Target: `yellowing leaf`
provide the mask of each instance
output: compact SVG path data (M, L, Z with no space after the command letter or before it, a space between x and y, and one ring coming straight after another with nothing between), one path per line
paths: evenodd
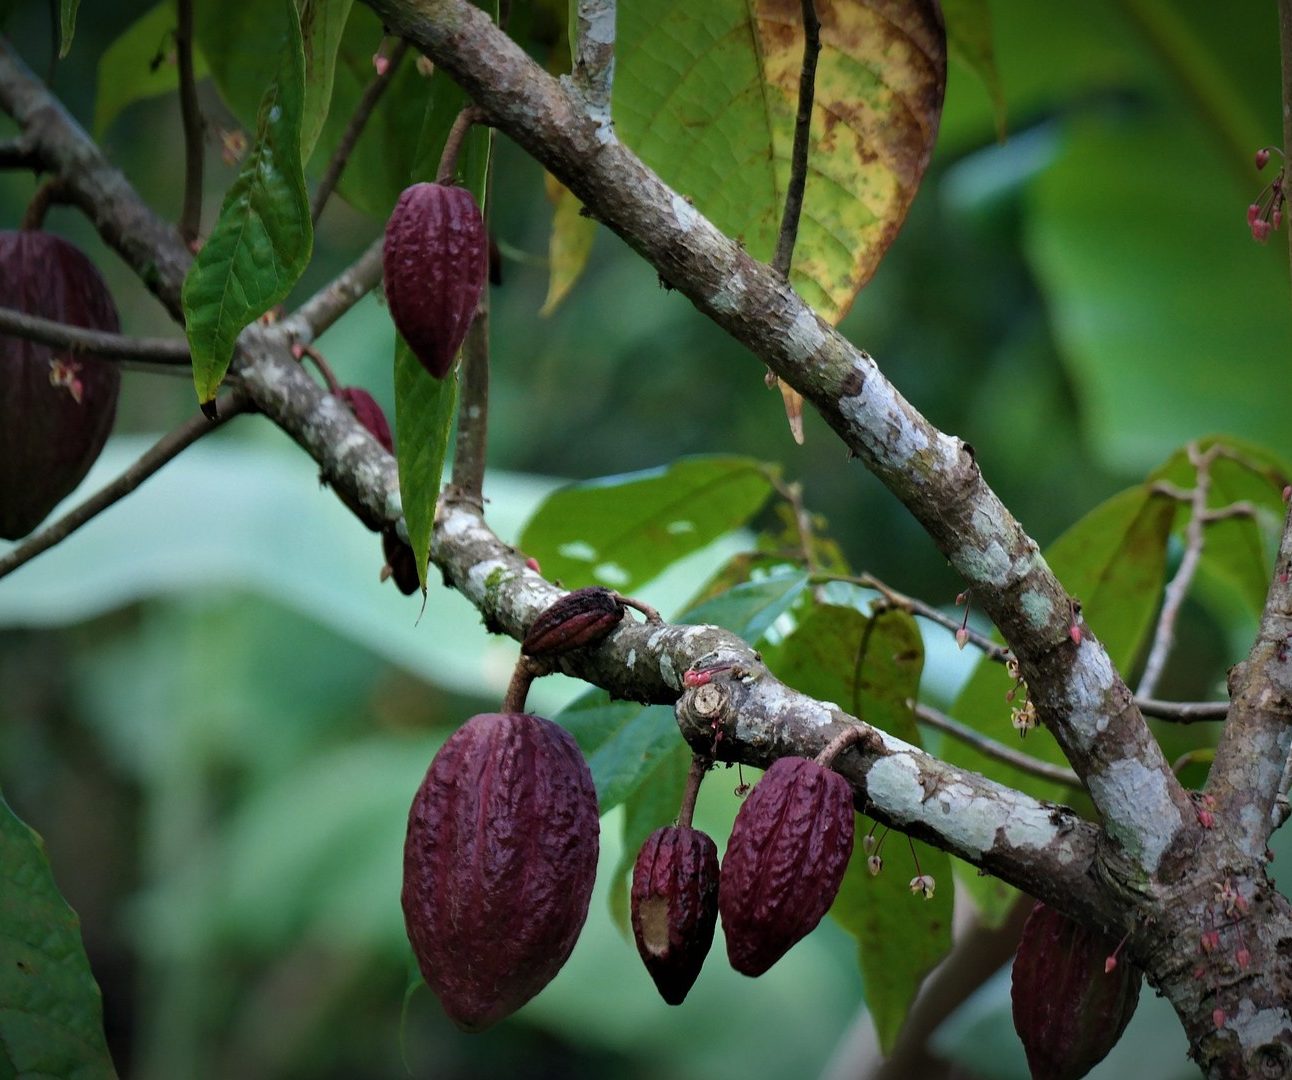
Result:
M624 141L723 230L740 238L754 256L768 260L774 249L787 185L803 49L799 0L644 0L620 8L614 106L617 129ZM792 272L794 286L825 318L838 322L871 275L904 219L931 154L940 117L945 80L946 44L940 13L932 0L896 5L865 0L820 0L821 39L805 200Z
M553 223L549 244L549 284L547 296L539 314L546 317L555 311L585 269L596 233L596 221L581 214L582 204L567 188L549 174L545 174L545 185L549 199L554 205Z

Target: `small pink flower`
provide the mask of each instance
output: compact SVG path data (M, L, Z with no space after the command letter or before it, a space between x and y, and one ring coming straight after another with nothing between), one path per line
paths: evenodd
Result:
M1255 152L1254 159L1255 166L1257 170L1262 170L1268 163L1270 156L1270 150L1267 146L1259 149Z
M969 632L966 627L961 627L956 631L955 636L956 643L959 649L963 650L969 639Z
M384 76L388 70L390 65L390 61L388 57L379 52L372 56L372 64L378 76Z
M867 868L871 876L878 876L883 867L883 862L882 857L876 854L872 854L867 859Z
M913 894L922 894L925 900L929 900L933 898L936 883L933 875L921 874L910 880L909 887Z

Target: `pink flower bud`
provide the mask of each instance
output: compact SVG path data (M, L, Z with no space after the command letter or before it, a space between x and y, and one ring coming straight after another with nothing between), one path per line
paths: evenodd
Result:
M1082 630L1078 624L1074 623L1069 627L1069 634L1070 638L1075 645L1080 645L1083 637Z
M1105 974L1110 974L1118 967L1118 962L1116 954L1111 954L1106 959L1104 967Z
M373 55L372 62L374 68L378 76L384 76L388 70L390 65L390 61L388 57L379 52Z
M1217 1007L1213 1010L1212 1017L1214 1025L1218 1029L1222 1029L1225 1025L1227 1017L1224 1008Z
M1251 962L1251 958L1249 950L1244 946L1238 949L1235 957L1238 967L1242 970L1247 970Z
M964 627L960 627L955 634L955 638L958 648L962 650L966 645L969 639L969 631Z
M1253 226L1260 216L1260 207L1258 203L1251 203L1247 209L1247 222L1249 227Z
M1270 222L1259 219L1251 224L1251 233L1254 240L1259 243L1264 243L1267 239L1271 228Z
M1270 151L1268 147L1264 147L1255 152L1254 158L1255 166L1257 170L1262 170L1268 162L1270 157Z
M528 556L525 561L526 567L536 573L541 573L541 567L537 559Z

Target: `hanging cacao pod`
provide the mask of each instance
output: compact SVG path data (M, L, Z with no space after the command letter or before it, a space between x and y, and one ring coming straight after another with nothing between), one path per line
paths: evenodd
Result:
M1107 961L1119 944L1102 931L1083 925L1038 901L1026 921L1013 966L1012 995L1014 1025L1023 1044L1033 1080L1079 1080L1109 1053L1121 1036L1136 1009L1142 978L1140 971L1124 960L1106 970Z
M598 857L599 827L596 794L588 767L570 734L548 720L526 714L483 714L473 717L448 740L434 758L411 806L406 841L402 901L408 935L423 975L450 1018L467 1032L483 1030L521 1007L554 977L570 954L586 918Z
M808 759L787 757L774 762L742 805L735 820L721 869L719 903L730 963L735 970L750 976L761 975L819 923L837 894L852 852L854 825L853 796L849 783L841 775Z
M718 911L719 867L716 845L708 835L692 828L672 826L657 829L644 843L635 863L631 891L631 923L639 953L662 998L670 1005L680 1005L696 980L712 944Z
M101 451L114 421L120 384L120 367L92 354L61 349L14 336L0 334L0 538L17 539L32 531L81 481ZM112 332L119 330L118 315L105 282L88 258L68 241L38 230L0 232L0 302L20 311L73 326Z
M447 375L476 312L487 274L488 244L481 214L472 195L465 188L422 182L407 188L401 195L387 223L383 252L384 283L392 319L408 346L431 375L442 380Z

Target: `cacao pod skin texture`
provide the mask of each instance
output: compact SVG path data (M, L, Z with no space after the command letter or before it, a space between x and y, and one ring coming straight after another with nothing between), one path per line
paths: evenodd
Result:
M384 283L392 319L407 344L430 374L440 380L447 375L476 312L487 273L488 243L481 214L472 195L465 188L422 182L405 189L387 222L383 253Z
M88 353L76 353L12 336L0 334L0 538L17 539L31 532L81 481L101 451L114 421L120 384L120 367ZM105 282L88 258L70 243L43 231L0 232L0 302L23 312L74 326L112 332L119 330L118 315Z
M521 652L534 657L553 656L596 643L610 634L624 617L626 609L619 597L610 590L599 586L591 586L570 592L553 603L538 616L530 627L522 643Z
M854 828L853 791L841 775L808 759L787 757L775 761L743 803L736 817L721 869L719 903L730 962L734 970L750 976L760 976L820 922L836 896L852 853Z
M447 741L434 758L411 806L406 840L402 902L408 935L423 975L450 1018L465 1031L482 1031L521 1007L555 976L570 954L586 918L595 875L599 844L598 806L590 771L571 736L549 720L526 714L483 714L473 717Z
M657 829L644 843L634 866L631 894L631 923L639 953L661 996L669 1005L680 1005L696 980L712 944L718 911L719 869L717 847L708 835L692 828L672 826Z
M1136 1009L1142 980L1141 972L1124 959L1110 972L1105 972L1106 959L1115 952L1118 942L1099 930L1086 927L1038 901L1027 920L1013 966L1012 995L1014 1025L1024 1046L1033 1080L1075 1080L1086 1075L1115 1046Z

